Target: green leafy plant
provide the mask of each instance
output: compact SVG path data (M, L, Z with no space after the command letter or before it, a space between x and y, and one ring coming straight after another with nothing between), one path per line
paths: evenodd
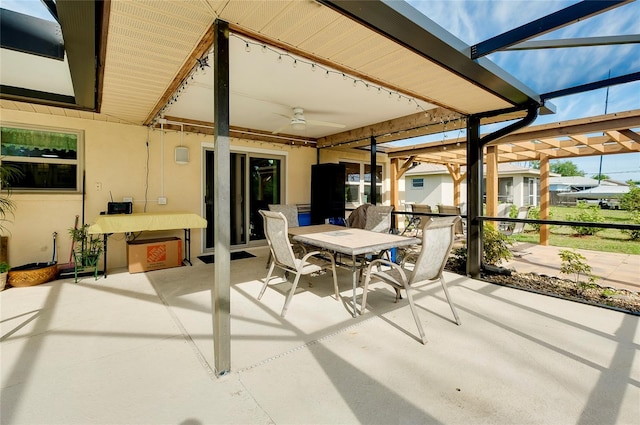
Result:
M492 265L498 265L507 260L511 259L513 255L509 248L513 243L512 239L500 232L490 223L485 223L483 226L483 262Z
M0 188L2 192L0 192L0 231L7 231L3 223L10 221L8 217L12 217L15 210L15 203L10 199L11 191L11 182L14 181L22 176L22 171L17 167L10 164L2 163L0 165Z
M601 214L599 206L595 205L590 206L583 202L579 202L577 205L579 212L575 214L571 214L566 217L568 221L599 223L604 222L604 219ZM602 228L573 225L571 227L577 234L582 236L589 235L594 235L603 229Z
M621 232L629 236L631 240L640 240L640 230L630 230L622 229ZM640 224L640 210L636 210L631 212L631 214L630 221L634 224Z
M640 211L640 187L631 182L629 192L625 193L621 198L620 203L621 208L630 211Z
M74 250L74 255L77 266L88 267L95 266L96 263L103 249L103 242L98 235L90 235L88 232L89 225L85 223L82 227L69 229L69 234L75 245Z
M5 273L9 271L10 269L10 265L6 262L0 262L0 273Z
M580 276L583 275L587 277L588 281L587 285L594 283L597 278L591 274L591 267L586 262L586 258L581 254L573 250L562 250L558 253L561 259L561 267L560 271L562 274L575 275L575 282L577 285L581 285Z
M535 207L531 207L528 214L528 218L539 220L540 218L540 208L541 207L537 206ZM531 224L527 224L532 227L536 232L540 232L540 229L541 225L537 223L529 223ZM553 215L551 210L550 212L549 210L548 219L551 219Z
M511 239L499 231L490 223L483 224L483 256L482 260L483 264L494 265L498 265L507 260L513 257L513 255L509 248L513 243ZM466 246L453 249L448 265L450 269L462 272L466 270L467 255L468 255Z
M511 204L509 212L509 217L512 218L516 218L518 213L518 208L515 204Z

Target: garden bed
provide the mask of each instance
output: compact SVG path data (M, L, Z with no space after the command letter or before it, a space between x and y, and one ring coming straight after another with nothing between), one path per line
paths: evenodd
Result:
M569 300L615 309L636 315L640 315L640 294L629 290L606 287L590 283L581 283L577 284L572 280L531 273L522 273L512 272L511 275L489 274L483 274L481 279L488 282L513 287Z
M577 283L572 280L532 273L519 273L512 270L497 268L495 273L484 271L481 275L480 280L500 285L512 287L550 296L612 309L640 316L640 293L618 288L606 287L592 283ZM466 275L466 265L452 258L447 264L445 270L462 275Z

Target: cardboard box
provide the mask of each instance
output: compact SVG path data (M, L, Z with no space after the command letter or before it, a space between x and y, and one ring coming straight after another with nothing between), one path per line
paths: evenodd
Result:
M127 259L129 273L137 273L174 267L178 267L182 265L182 239L175 237L170 238L152 239L127 242Z

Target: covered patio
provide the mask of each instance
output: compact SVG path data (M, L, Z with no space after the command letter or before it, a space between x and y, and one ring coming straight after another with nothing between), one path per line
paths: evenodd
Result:
M35 288L33 303L51 307L9 312L5 323L32 316L8 332L16 353L9 367L8 387L15 388L13 417L30 420L20 406L34 406L24 401L37 356L45 356L47 343L29 337L14 339L23 330L58 318L72 326L61 333L114 338L120 343L136 340L153 351L155 335L169 345L179 341L178 352L158 350L174 368L198 366L172 377L171 397L188 394L175 388L188 375L202 385L200 395L208 400L211 386L238 397L259 421L293 422L291 402L271 408L266 405L288 399L270 394L273 378L295 369L280 361L304 352L300 367L317 355L319 366L308 373L324 373L344 402L335 422L376 422L381 412L367 409L358 384L386 382L388 375L368 375L373 368L380 373L380 354L394 360L397 348L413 342L403 331L404 343L387 334L359 340L352 335L387 320L384 315L336 322L337 311L319 326L305 321L291 325L258 308L243 286L262 277L263 267L241 269L230 259L229 157L231 145L250 152L274 151L291 160L282 202L308 201L310 165L355 157L375 170L378 160L387 164L385 202L400 207L395 185L401 165L377 145L413 136L466 127L470 138L465 157L470 165L470 258L477 274L480 263L482 148L490 139L480 138L480 124L512 122L488 138L501 138L541 114L553 111L552 104L481 57L470 58L467 46L404 3L334 1L226 2L78 2L58 0L56 14L69 40L67 52L73 87L58 94L22 85L24 80L3 82L2 118L26 126L70 127L87 133L86 164L87 180L66 198L24 197L21 212L36 204L57 212L56 223L87 209L87 222L100 214L107 200L101 182L110 182L117 197L138 198L144 186L144 209L148 202L149 172L157 203L150 209L181 208L203 213L204 184L200 182L206 149L215 149L215 175L207 176L215 194L215 248L218 266L185 268L160 272L167 280L124 275L88 285L95 293L61 283ZM532 307L527 295L457 277L470 325L464 324L460 340L440 339L441 348L430 353L406 350L391 367L427 357L439 366L453 348L464 369L449 361L446 367L460 379L500 357L495 372L512 384L492 395L471 395L472 415L492 421L492 411L515 422L525 416L554 422L556 413L570 421L600 422L600 396L614 386L616 417L632 417L626 399L638 387L628 350L637 333L637 319L608 312L592 328L580 320L588 314L579 306L574 318ZM389 416L408 409L409 417L443 423L459 421L451 413L465 387L426 389L422 395L447 400L430 411L402 381L371 395L375 405L390 396ZM131 301L130 310L114 317L112 310L98 316L96 329L75 330L71 317L85 317L94 310L79 310L75 295L109 306L108 294ZM532 374L547 351L560 362L551 371L538 377L530 408L521 411L504 403L504 397L520 397L530 386L511 374L526 369ZM566 373L561 360L577 358L575 376L581 376L585 366L594 370L590 386L580 381L572 400L544 410L550 385L559 393L574 384L555 377ZM59 370L73 371L68 393L88 398L87 392L73 393L72 383L82 378L78 365L91 368L97 363L68 362L65 356L57 356L38 378L61 377ZM576 349L568 339L535 333L540 317L567 332L577 327L594 344ZM152 311L136 313L138 330L102 327L102 316L120 320L139 308L142 299L166 326L156 329ZM163 395L136 402L115 395L121 408L111 412L141 419ZM623 127L615 127L620 144L637 152L637 111ZM182 141L196 156L186 168L165 160ZM227 388L230 373L241 382L259 370L266 374L255 380L248 400L240 389ZM588 17L627 2L592 8L585 1L563 19ZM51 235L52 226L32 229L33 215L17 223L17 231ZM126 259L123 239L112 238L114 266L122 267ZM603 363L573 353L591 348L610 347ZM506 310L528 330L507 326L489 313ZM298 396L310 381L294 375L288 391ZM491 347L516 347L515 354L538 353L524 362ZM374 351L367 374L357 366L363 351ZM347 361L321 348L335 340ZM321 406L307 422L331 421ZM481 357L462 343L473 340L487 351ZM182 349L196 355L193 363L181 365ZM123 380L145 354L120 369ZM199 379L202 367L209 377L221 375L220 383ZM254 422L249 418L230 416L220 422ZM165 168L176 177L164 189ZM128 348L111 357L130 360ZM197 294L197 300L185 302L178 295ZM498 328L498 341L482 340ZM184 417L165 419L172 422L192 420L185 410ZM193 421L216 422L206 413ZM323 306L320 317L340 305ZM442 337L451 324L442 318ZM20 294L3 293L3 303ZM41 240L23 246L42 249ZM93 387L102 385L104 376L97 375ZM247 322L261 326L241 332ZM149 373L152 388L160 376ZM397 373L411 378L411 367ZM624 388L618 383L619 373L625 374ZM180 280L165 293L163 285ZM84 57L98 57L93 67ZM86 399L86 406L94 406L96 398ZM407 165L412 154L400 154ZM434 380L454 384L442 375ZM460 411L460 423L471 417ZM89 354L101 363L102 353ZM352 343L360 357L351 357ZM196 235L196 246L207 248ZM336 374L333 363L345 368ZM622 81L599 81L601 86ZM324 394L322 386L312 394Z
M341 303L333 299L330 274L304 282L293 299L287 319L278 316L288 285L268 290L261 301L257 301L267 253L265 247L250 250L256 257L231 261L231 330L232 365L230 373L217 378L212 360L210 279L214 266L196 260L194 266L136 274L118 269L106 279L61 280L31 288L16 288L2 293L2 422L8 424L47 424L158 423L175 424L366 423L377 424L400 423L483 424L536 423L632 424L640 413L639 327L640 317L490 284L446 272L450 290L463 324L456 327L439 284L425 285L415 296L429 342L426 347L420 343L407 303L393 304L393 291L384 285L371 288L367 314L353 319L344 304L350 301L350 287L341 284Z

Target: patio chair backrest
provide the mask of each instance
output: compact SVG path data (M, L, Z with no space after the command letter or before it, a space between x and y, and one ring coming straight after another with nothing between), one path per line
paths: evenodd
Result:
M366 211L366 219L365 230L368 230L381 233L388 233L391 228L391 215L393 208L392 206L385 206L371 205Z
M511 235L523 233L525 228L526 223L522 222L517 222L514 226L512 231L510 233ZM530 208L529 206L524 206L526 207L521 207L518 209L518 213L516 218L521 219L526 219L528 215Z
M431 206L424 204L412 204L412 212L417 213L431 213L432 211ZM427 216L415 216L419 219L418 222L417 227L420 229L424 228L425 225L431 221L431 217Z
M462 219L458 216L454 217L438 217L430 221L428 225L423 228L421 250L416 262L410 280L409 285L426 280L434 280L440 278L453 245L455 237L454 232L454 226Z
M268 207L270 211L281 212L287 218L288 226L292 228L299 227L298 213L298 209L297 205L283 204L269 204Z
M497 207L497 216L500 217L509 217L512 204L510 203L499 203Z
M458 216L461 215L460 206L446 205L438 204L438 213L443 214L454 214ZM464 227L461 219L460 221L456 223L454 230L455 234L460 235L464 234Z
M261 210L259 211L263 218L265 235L275 262L291 269L297 269L295 258L288 236L288 228L287 219L283 213L272 211Z

